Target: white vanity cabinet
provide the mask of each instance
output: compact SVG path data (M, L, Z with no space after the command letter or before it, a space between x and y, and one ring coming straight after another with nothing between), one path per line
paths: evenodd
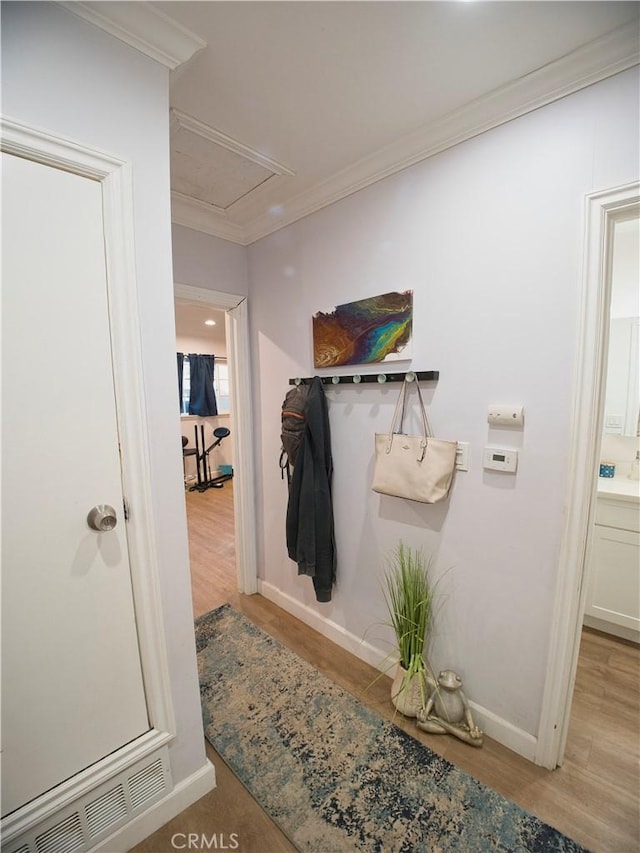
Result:
M585 625L640 643L640 506L638 482L620 478L613 478L607 482L599 481L595 523L589 568L587 598L584 621Z

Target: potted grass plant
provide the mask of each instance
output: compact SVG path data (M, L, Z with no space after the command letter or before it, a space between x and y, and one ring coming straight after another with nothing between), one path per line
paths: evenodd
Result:
M389 561L383 580L383 592L389 615L389 624L394 630L397 645L398 663L391 690L391 699L396 709L405 716L415 717L420 709L426 705L427 699L435 681L426 653L429 635L432 625L434 606L434 589L429 576L430 562L426 561L421 550L409 548L400 542Z

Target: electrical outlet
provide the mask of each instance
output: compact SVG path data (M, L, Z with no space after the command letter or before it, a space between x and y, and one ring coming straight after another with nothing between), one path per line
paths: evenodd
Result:
M465 442L457 442L456 459L455 469L461 471L469 471L469 443Z

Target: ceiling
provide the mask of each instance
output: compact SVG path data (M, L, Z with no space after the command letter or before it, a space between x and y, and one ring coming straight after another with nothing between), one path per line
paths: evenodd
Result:
M438 152L639 63L638 2L523 0L464 2L309 0L195 0L143 2L62 2L64 6L170 67L172 221L246 245L292 222Z
M225 312L205 306L176 299L175 304L176 336L180 338L207 340L212 346L218 345L226 348L225 321ZM215 320L215 326L205 325L205 320Z
M547 102L562 91L562 74L580 62L580 87L588 78L584 61L591 62L594 49L606 53L614 32L626 27L637 35L638 2L237 2L183 2L152 4L207 43L205 47L171 73L171 159L174 220L246 244L349 193L480 130L506 120L495 104L506 106L506 118L531 108L531 93Z

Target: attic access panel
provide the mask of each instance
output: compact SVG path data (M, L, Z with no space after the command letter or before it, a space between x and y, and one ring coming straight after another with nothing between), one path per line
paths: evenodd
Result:
M273 176L274 172L196 133L179 126L171 134L171 182L173 190L222 209L227 209L235 202Z

